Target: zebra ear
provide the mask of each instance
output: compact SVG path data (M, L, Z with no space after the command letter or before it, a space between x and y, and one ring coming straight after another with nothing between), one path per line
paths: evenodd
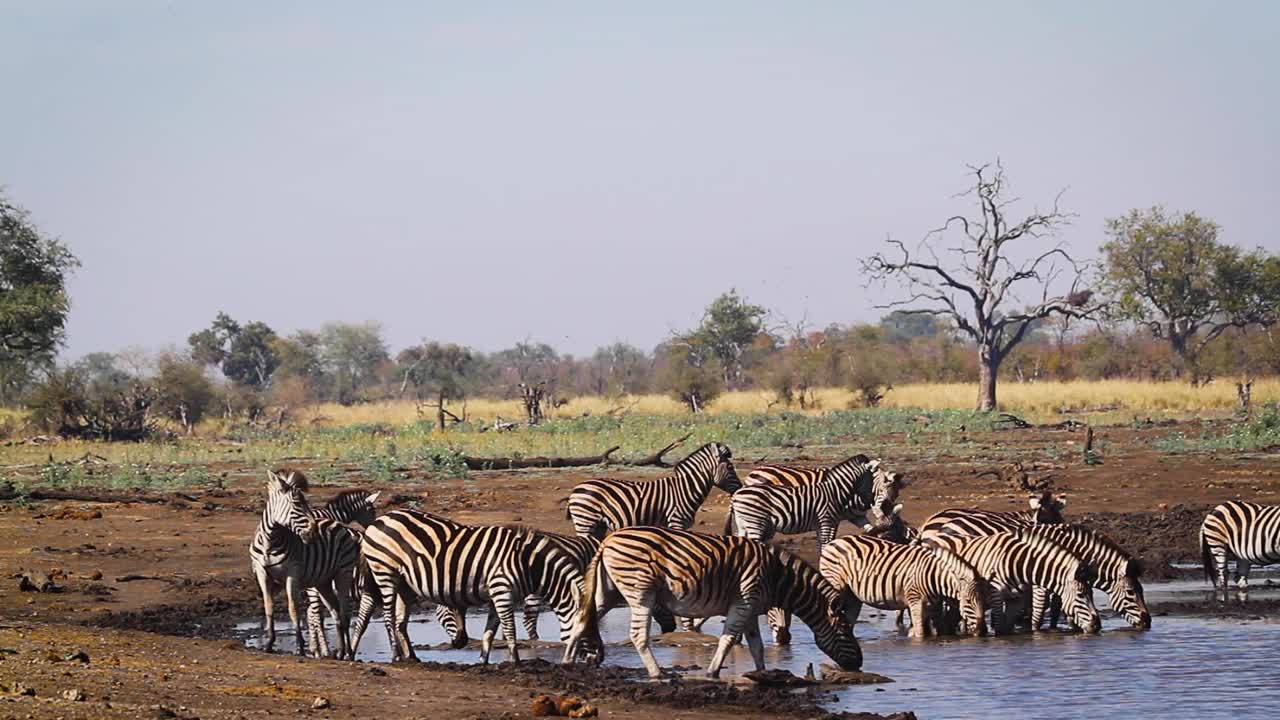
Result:
M892 479L895 485L900 489L908 486L909 482L907 478L900 473L892 473Z
M373 492L367 496L366 500L371 506L375 503L380 494L380 490L379 492Z
M286 479L276 472L268 469L268 480L266 485L268 492L287 492L290 487Z
M894 505L890 512L890 515L899 515L903 509L903 504L899 503Z
M1033 497L1029 499L1029 504L1030 508L1034 510L1038 510L1041 506L1041 499L1038 497Z
M306 476L301 471L289 471L286 482L294 489L304 492L309 491L309 482Z
M864 533L870 533L874 530L874 526L870 523L866 523L862 528Z
M1059 508L1065 508L1067 504L1067 496L1064 494L1060 494L1053 497Z

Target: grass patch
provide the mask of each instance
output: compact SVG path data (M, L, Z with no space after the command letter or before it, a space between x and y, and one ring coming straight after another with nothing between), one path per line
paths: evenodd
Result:
M1226 450L1248 451L1280 446L1280 403L1273 402L1257 409L1252 417L1244 421L1230 424L1229 429L1221 433L1202 432L1199 436L1190 437L1183 433L1177 432L1155 441L1153 445L1156 449L1172 453Z

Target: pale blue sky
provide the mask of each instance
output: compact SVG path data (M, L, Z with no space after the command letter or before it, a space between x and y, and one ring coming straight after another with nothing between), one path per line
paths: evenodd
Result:
M1105 217L1155 203L1202 212L1223 224L1225 240L1280 250L1273 221L1280 165L1280 2L1133 2L669 2L601 3L36 2L0 2L0 65L6 102L0 117L0 184L80 256L67 354L179 343L221 310L289 332L331 321L381 320L395 349L427 336L494 350L529 336L579 354L619 338L649 348L673 329L690 327L707 301L732 286L788 318L822 324L877 318L881 291L864 289L857 262L891 235L911 241L954 211L966 164L1001 156L1020 195L1044 202L1066 186L1065 205L1080 215L1066 237L1084 255L1097 247Z

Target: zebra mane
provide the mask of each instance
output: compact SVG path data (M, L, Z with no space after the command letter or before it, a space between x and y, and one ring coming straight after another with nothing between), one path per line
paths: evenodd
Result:
M379 493L371 493L366 490L352 490L342 491L329 500L326 504L327 507L332 507L337 505L342 502L349 500L354 500L354 502L363 502L371 495L375 496Z
M874 479L873 474L879 464L879 460L872 460L865 455L857 454L827 469L825 474L822 478L821 483L830 484L842 481L848 478L853 480L861 487L869 478Z
M718 460L719 457L728 458L732 457L730 448L718 442L709 442L700 447L673 465L673 470L677 472L687 469L701 460L706 456L716 455Z

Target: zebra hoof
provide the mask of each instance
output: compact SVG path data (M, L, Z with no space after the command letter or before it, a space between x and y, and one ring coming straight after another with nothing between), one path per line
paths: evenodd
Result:
M782 628L775 631L774 636L775 645L790 645L791 641L791 634L789 629Z

